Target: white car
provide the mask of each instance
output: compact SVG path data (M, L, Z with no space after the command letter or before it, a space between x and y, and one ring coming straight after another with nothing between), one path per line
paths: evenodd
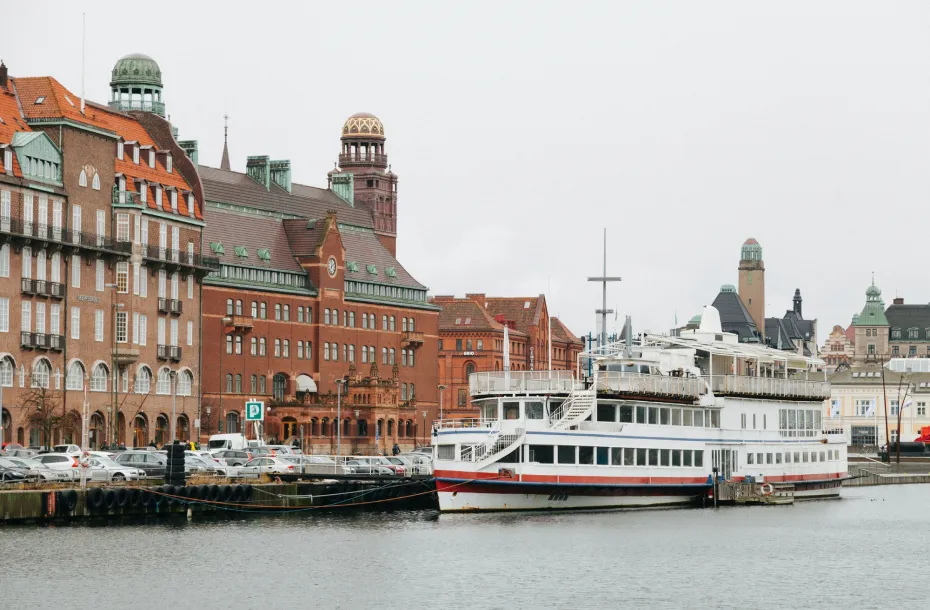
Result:
M73 444L64 444L60 445L55 445L52 449L52 453L58 453L70 455L80 455L82 451L79 445Z
M131 480L141 480L145 478L145 473L140 469L123 465L118 463L107 457L95 456L90 458L87 472L89 480L100 481L115 482Z
M59 453L47 453L36 455L33 459L42 463L44 467L49 469L67 473L71 480L77 480L79 477L79 465L78 456L74 455Z
M264 456L251 460L238 469L240 475L253 475L257 476L263 474L293 474L295 470L294 464L277 457Z
M53 470L48 468L42 463L31 458L17 457L5 457L0 460L0 466L4 465L4 461L12 463L11 467L26 473L26 472L35 473L43 481L71 481L71 473L63 470Z

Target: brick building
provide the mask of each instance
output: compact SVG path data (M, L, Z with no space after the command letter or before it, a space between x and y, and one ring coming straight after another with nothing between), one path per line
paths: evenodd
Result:
M161 73L154 60L135 54L117 61L111 83L113 97L108 107L83 100L51 77L7 78L6 68L0 68L0 145L4 153L0 169L0 286L5 297L0 298L0 379L3 385L3 422L5 440L30 445L79 440L85 400L91 448L116 440L127 445L167 442L174 426L180 439L192 435L199 404L200 280L212 262L200 256L203 196L196 171L174 139L161 102Z
M319 453L336 452L340 429L342 453L390 450L395 442L405 448L429 442L428 423L437 416L438 400L435 368L439 311L427 301L427 290L395 259L397 177L388 169L383 126L375 116L364 113L351 116L343 126L338 168L330 172L326 190L292 182L290 161L248 156L245 173L230 171L226 146L220 169L200 165L206 199L205 242L220 261L219 270L206 278L204 296L204 434L242 430L243 403L252 398L264 400L267 408L264 437L287 443L303 436L305 449Z
M561 321L549 316L545 297L488 297L483 294L467 294L464 299L451 296L435 296L433 302L442 307L439 323L439 356L438 367L440 383L443 388L443 417L475 417L475 412L471 406L468 385L468 376L475 372L504 370L504 327L508 329L510 370L521 371L560 369L575 370L575 358L583 348L582 342L569 331ZM552 364L549 363L549 324L552 324Z

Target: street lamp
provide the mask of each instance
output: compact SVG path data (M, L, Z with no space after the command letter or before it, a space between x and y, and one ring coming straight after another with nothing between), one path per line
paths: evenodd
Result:
M172 370L168 372L170 382L172 386L172 409L171 432L171 441L173 444L176 440L176 425L177 421L176 410L176 382L177 372Z
M444 391L447 386L441 383L438 387L440 393L439 397L440 401L440 422L443 418L443 397Z
M218 425L218 431L223 432L222 427L225 416L223 408L224 370L223 372L222 362L223 354L226 348L225 331L226 326L232 322L232 318L228 316L224 316L221 320L221 334L222 338L221 343L221 348L219 358L220 384L219 397L219 409L220 409Z
M337 437L336 456L341 455L341 442L342 432L341 409L341 397L342 379L336 379L337 395L337 425L336 427Z

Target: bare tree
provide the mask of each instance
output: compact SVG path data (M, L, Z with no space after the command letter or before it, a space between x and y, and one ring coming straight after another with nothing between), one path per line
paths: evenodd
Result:
M21 406L27 414L26 420L31 427L41 429L44 444L49 448L53 445L52 439L56 433L66 434L80 432L80 422L64 412L62 392L40 387L33 387L21 396Z

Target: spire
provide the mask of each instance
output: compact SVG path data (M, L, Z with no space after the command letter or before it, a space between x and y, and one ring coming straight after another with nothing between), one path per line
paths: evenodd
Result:
M220 169L225 170L230 170L230 165L228 147L228 114L224 114L224 146L220 168Z

